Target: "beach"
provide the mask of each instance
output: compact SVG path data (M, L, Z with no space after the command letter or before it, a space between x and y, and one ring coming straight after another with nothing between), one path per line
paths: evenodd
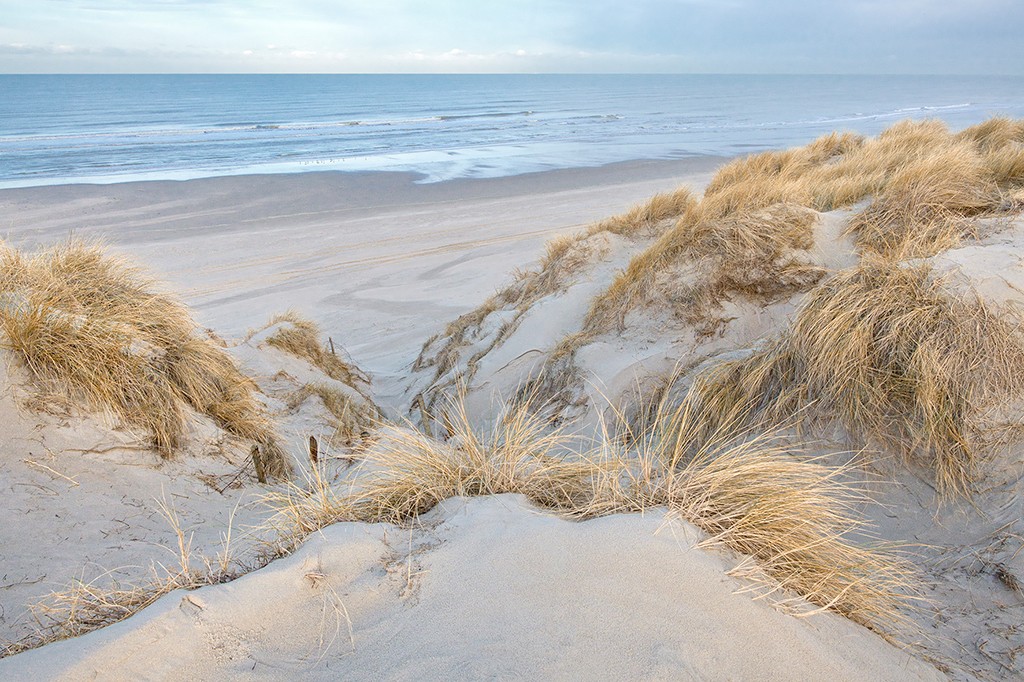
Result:
M5 282L0 483L16 521L0 529L6 554L0 594L0 677L59 679L281 679L506 679L981 679L1020 671L1022 459L1015 437L1024 352L1017 330L1024 269L1015 254L1024 246L1024 122L996 118L960 133L937 121L903 121L876 138L836 132L805 146L746 157L698 156L435 182L417 173L329 171L0 189Z
M226 2L206 0L0 1L0 682L576 680L1024 682L1024 63L1024 1L668 2Z
M0 219L8 242L29 249L73 236L102 242L142 263L190 306L200 323L237 338L276 314L294 309L319 322L375 379L377 400L400 415L400 384L426 338L440 331L448 321L476 307L520 269L535 264L547 239L576 231L662 191L682 185L702 186L722 160L714 156L686 160L633 162L589 169L560 170L501 178L417 184L415 174L323 172L96 185L65 185L0 191Z

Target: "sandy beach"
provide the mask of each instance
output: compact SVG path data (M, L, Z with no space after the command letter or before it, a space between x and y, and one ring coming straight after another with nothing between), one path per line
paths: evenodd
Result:
M394 385L413 362L425 339L456 317L472 309L509 280L515 270L535 263L547 239L572 232L677 185L703 186L722 160L711 156L673 162L634 162L590 169L563 170L494 179L417 184L414 174L332 172L99 185L54 186L0 191L0 223L5 240L22 248L43 245L71 236L98 240L142 263L190 306L199 322L227 336L239 336L276 314L292 308L320 323L377 380L376 397L383 407L400 409Z
M499 2L130 0L0 0L0 682L474 682L478 681L1024 682L1024 50L1024 0Z
M800 148L746 157L643 161L500 178L424 183L411 174L327 172L0 190L4 272L0 484L16 521L0 528L5 557L0 577L0 679L690 679L981 680L1022 675L1024 465L1017 439L1024 359L1017 308L1023 304L1024 122L995 119L959 134L936 122L902 122L877 138L835 133Z

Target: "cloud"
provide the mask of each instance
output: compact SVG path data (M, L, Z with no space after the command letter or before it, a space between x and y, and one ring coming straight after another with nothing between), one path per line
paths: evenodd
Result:
M1024 51L1019 49L1019 26L1024 24L1024 2L1013 0L729 0L523 0L513 3L490 0L345 0L248 0L244 3L219 0L0 0L0 71L155 70L477 70L772 72L1024 72Z
M12 43L4 44L0 43L0 55L23 55L46 56L79 56L86 55L120 57L129 55L132 51L114 47L97 48L93 47L78 47L71 45L60 44L56 45L28 45L20 43Z

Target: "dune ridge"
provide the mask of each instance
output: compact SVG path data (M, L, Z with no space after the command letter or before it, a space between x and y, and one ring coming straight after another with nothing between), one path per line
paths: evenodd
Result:
M871 658L878 678L975 679L1018 669L1013 600L1020 598L1022 460L1017 439L1024 353L1017 310L1024 272L1011 254L1024 245L1024 122L996 118L955 134L935 121L898 123L873 140L836 132L801 148L736 159L722 166L699 195L689 187L660 193L623 214L577 227L549 242L539 263L428 339L409 366L387 377L388 393L320 325L296 312L281 313L236 341L201 337L188 311L133 269L96 248L72 242L30 258L7 247L5 335L10 387L21 441L37 430L54 456L24 464L71 481L138 458L149 486L171 482L154 464L176 472L172 485L190 490L188 513L223 520L230 500L248 528L216 545L209 533L186 529L172 501L162 508L178 564L118 580L80 581L51 597L46 625L8 646L0 671L26 671L54 651L53 676L97 673L129 677L141 662L138 640L150 628L170 628L160 666L199 646L190 674L241 673L240 665L284 666L315 678L339 669L366 673L364 634L440 620L454 634L459 565L470 582L482 579L476 557L443 548L473 538L498 542L507 525L526 538L557 526L561 535L650 523L692 537L680 560L717 564L690 586L669 590L683 604L702 590L724 590L755 608L754 640L782 616L797 635L772 656L748 650L735 670L722 662L728 642L709 660L654 629L642 636L686 654L665 668L651 649L636 658L631 674L770 675L756 661L772 659L795 673L855 678ZM382 665L397 679L426 669L457 676L474 647L493 646L481 622L476 639L446 652L423 633L416 640L426 659L394 651ZM556 552L534 548L518 560L510 584L544 575L558 605L574 576ZM307 639L271 645L277 625L247 597L275 585L294 595L274 611ZM71 462L75 430L118 442L116 459ZM538 657L520 676L550 669L549 622L516 632ZM641 574L613 584L626 595L663 582L645 557ZM810 635L818 619L857 647L848 652ZM74 428L38 408L53 394L66 401ZM41 339L53 339L84 351L37 356ZM612 547L586 546L591 564L621 560ZM355 558L338 570L323 566L324 556L348 547ZM393 577L392 597L367 601L367 590L381 593L380 575ZM103 670L104 650L132 662L121 671ZM669 602L650 614L648 626L671 621ZM90 273L68 285L45 270ZM518 622L519 610L499 599L495 608ZM513 670L501 658L478 671ZM606 633L609 651L629 642ZM90 264L61 271L62 258ZM484 524L472 534L460 514ZM610 531L594 542L619 542ZM47 358L74 358L67 368Z

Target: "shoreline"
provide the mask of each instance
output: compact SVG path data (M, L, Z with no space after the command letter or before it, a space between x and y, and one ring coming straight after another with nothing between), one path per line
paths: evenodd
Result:
M248 172L185 178L127 179L108 182L90 182L87 178L41 184L4 187L0 182L0 201L7 193L45 193L53 190L64 191L68 188L94 189L121 187L158 187L162 185L187 187L206 184L243 182L337 182L357 188L364 187L376 181L388 186L398 183L424 188L423 192L431 192L426 188L516 185L538 178L555 179L557 186L568 187L595 180L600 182L654 179L673 172L687 172L714 168L735 157L709 154L695 154L671 159L640 158L597 165L552 168L492 177L462 177L426 182L419 181L430 176L422 172L399 170L347 170L331 169L288 172Z
M725 159L733 156L710 153L694 152L668 158L650 157L640 157L591 165L557 166L498 175L459 176L433 180L428 172L403 169L346 168L334 166L317 169L313 163L307 168L288 170L277 170L270 166L256 166L207 175L192 175L192 171L170 172L166 174L148 173L117 175L103 175L74 177L66 179L56 178L42 178L38 182L31 180L0 180L0 192L26 190L44 190L48 188L71 186L101 186L161 183L187 183L246 178L256 178L300 176L323 174L353 177L390 175L408 177L414 185L442 185L451 183L500 181L514 177L594 171L600 172L619 167L631 168L684 165L703 159Z

